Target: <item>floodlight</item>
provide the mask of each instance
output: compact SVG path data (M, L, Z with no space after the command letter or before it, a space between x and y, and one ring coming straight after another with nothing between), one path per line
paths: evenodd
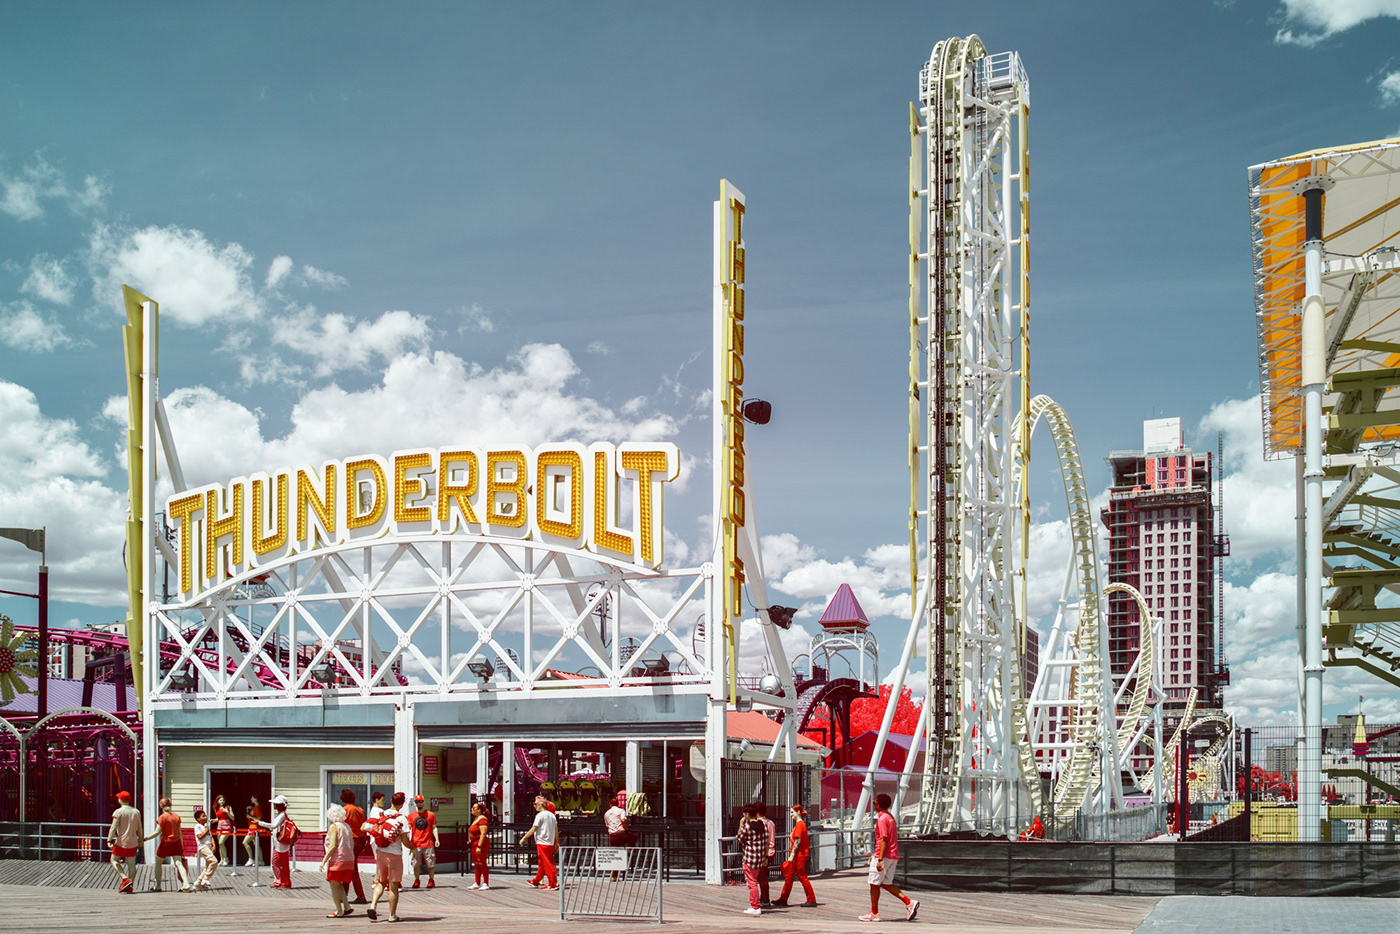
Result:
M334 681L336 673L334 668L329 662L324 662L311 670L311 677L323 686L331 686Z
M664 674L669 671L669 661L663 656L642 658L641 663L647 674L654 676Z
M786 630L790 630L797 608L781 606L770 606L767 609L769 619L772 624L781 629Z
M770 421L772 412L772 404L766 401L757 399L746 399L741 402L741 414L743 419L757 425L765 425Z
M170 677L170 686L175 690L183 693L193 691L196 683L196 679L193 673L184 668L173 673Z
M480 678L485 682L491 678L495 671L494 667L490 661L486 659L480 659L469 662L467 666L469 671L474 675Z

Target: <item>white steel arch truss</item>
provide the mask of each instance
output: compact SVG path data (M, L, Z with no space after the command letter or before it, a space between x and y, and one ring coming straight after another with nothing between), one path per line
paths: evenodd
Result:
M187 693L206 694L217 700L329 692L365 695L493 690L529 692L549 683L554 668L593 668L597 676L569 679L570 686L655 687L660 679L674 686L691 685L700 693L710 685L710 663L695 652L692 628L710 598L711 567L658 571L591 553L525 540L476 535L391 539L337 545L308 555L294 555L227 581L189 601L151 606L157 640L178 646L179 655L163 667L155 694L166 693L180 672L194 673L198 683ZM471 672L471 663L486 661L494 671L486 680ZM666 659L664 672L646 671L641 661ZM270 586L260 596L245 585L254 577Z

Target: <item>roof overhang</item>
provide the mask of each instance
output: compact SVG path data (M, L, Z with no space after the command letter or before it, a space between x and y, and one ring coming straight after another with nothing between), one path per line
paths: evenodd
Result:
M1400 138L1304 153L1249 168L1256 311L1260 360L1265 456L1273 459L1302 452L1302 399L1300 373L1300 314L1304 291L1304 202L1295 185L1309 176L1326 176L1332 183L1324 197L1323 236L1325 250L1322 279L1327 321L1329 379L1400 367ZM1356 445L1400 440L1400 425L1361 426ZM1384 393L1377 407L1379 412L1400 409L1400 394ZM1329 385L1323 408L1334 407L1342 394Z

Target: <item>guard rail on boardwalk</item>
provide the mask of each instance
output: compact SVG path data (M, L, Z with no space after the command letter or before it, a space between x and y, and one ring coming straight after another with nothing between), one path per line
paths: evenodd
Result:
M1400 844L1193 843L1157 843L973 842L902 839L895 884L921 890L1057 893L1068 894L1183 895L1227 894L1289 896L1308 895L1400 895Z
M105 841L110 824L55 822L0 822L0 859L103 861L108 860L110 851Z
M668 881L675 877L700 878L704 875L705 835L703 823L652 822L644 818L632 818L628 825L638 836L634 849L655 848L661 852L660 874L663 880ZM533 873L536 867L537 851L533 840L521 845L518 840L530 829L530 822L494 823L490 825L488 835L491 841L487 865L492 873ZM464 876L472 872L467 824L457 822L450 831L440 832L442 844L438 851L439 867L455 863L460 875ZM559 846L606 847L609 841L607 832L599 819L574 821L560 820Z
M605 918L613 920L650 920L659 925L662 921L661 851L654 847L618 847L562 846L559 864L560 920L579 918Z

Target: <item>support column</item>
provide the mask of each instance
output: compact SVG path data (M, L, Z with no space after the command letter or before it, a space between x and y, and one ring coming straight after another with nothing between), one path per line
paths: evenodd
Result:
M713 697L709 700L705 744L706 755L704 812L706 844L705 877L707 884L723 885L721 837L724 833L723 767L727 750L727 702L722 698L717 700Z
M1310 176L1296 187L1304 199L1305 229L1305 283L1301 327L1301 379L1304 396L1304 575L1303 758L1299 770L1299 842L1317 842L1320 838L1320 776L1322 720L1322 585L1322 505L1322 396L1327 378L1325 309L1321 293L1323 194L1332 181L1322 176Z
M394 778L396 789L405 791L411 799L419 786L417 745L413 706L407 697L401 697L395 708L394 733Z
M642 791L642 775L640 751L640 742L630 739L626 742L625 757L625 773L626 789L629 794Z
M515 742L502 742L502 803L501 818L504 823L512 823L515 818Z
M476 744L477 766L477 774L478 778L477 789L478 800L482 801L484 805L489 807L489 803L491 795L491 781L489 761L490 743L480 742Z
M160 799L158 737L153 715L153 700L160 677L160 637L151 608L153 604L155 572L153 529L155 507L157 430L155 423L155 402L157 390L157 315L155 303L149 301L142 303L141 456L141 515L138 521L138 531L141 544L138 556L127 556L140 564L140 627L144 660L141 671L144 682L142 720L142 811L146 824L145 834L152 834L156 828ZM151 839L144 842L144 856L147 864L155 863L156 839ZM47 666L47 658L41 658L40 664Z

